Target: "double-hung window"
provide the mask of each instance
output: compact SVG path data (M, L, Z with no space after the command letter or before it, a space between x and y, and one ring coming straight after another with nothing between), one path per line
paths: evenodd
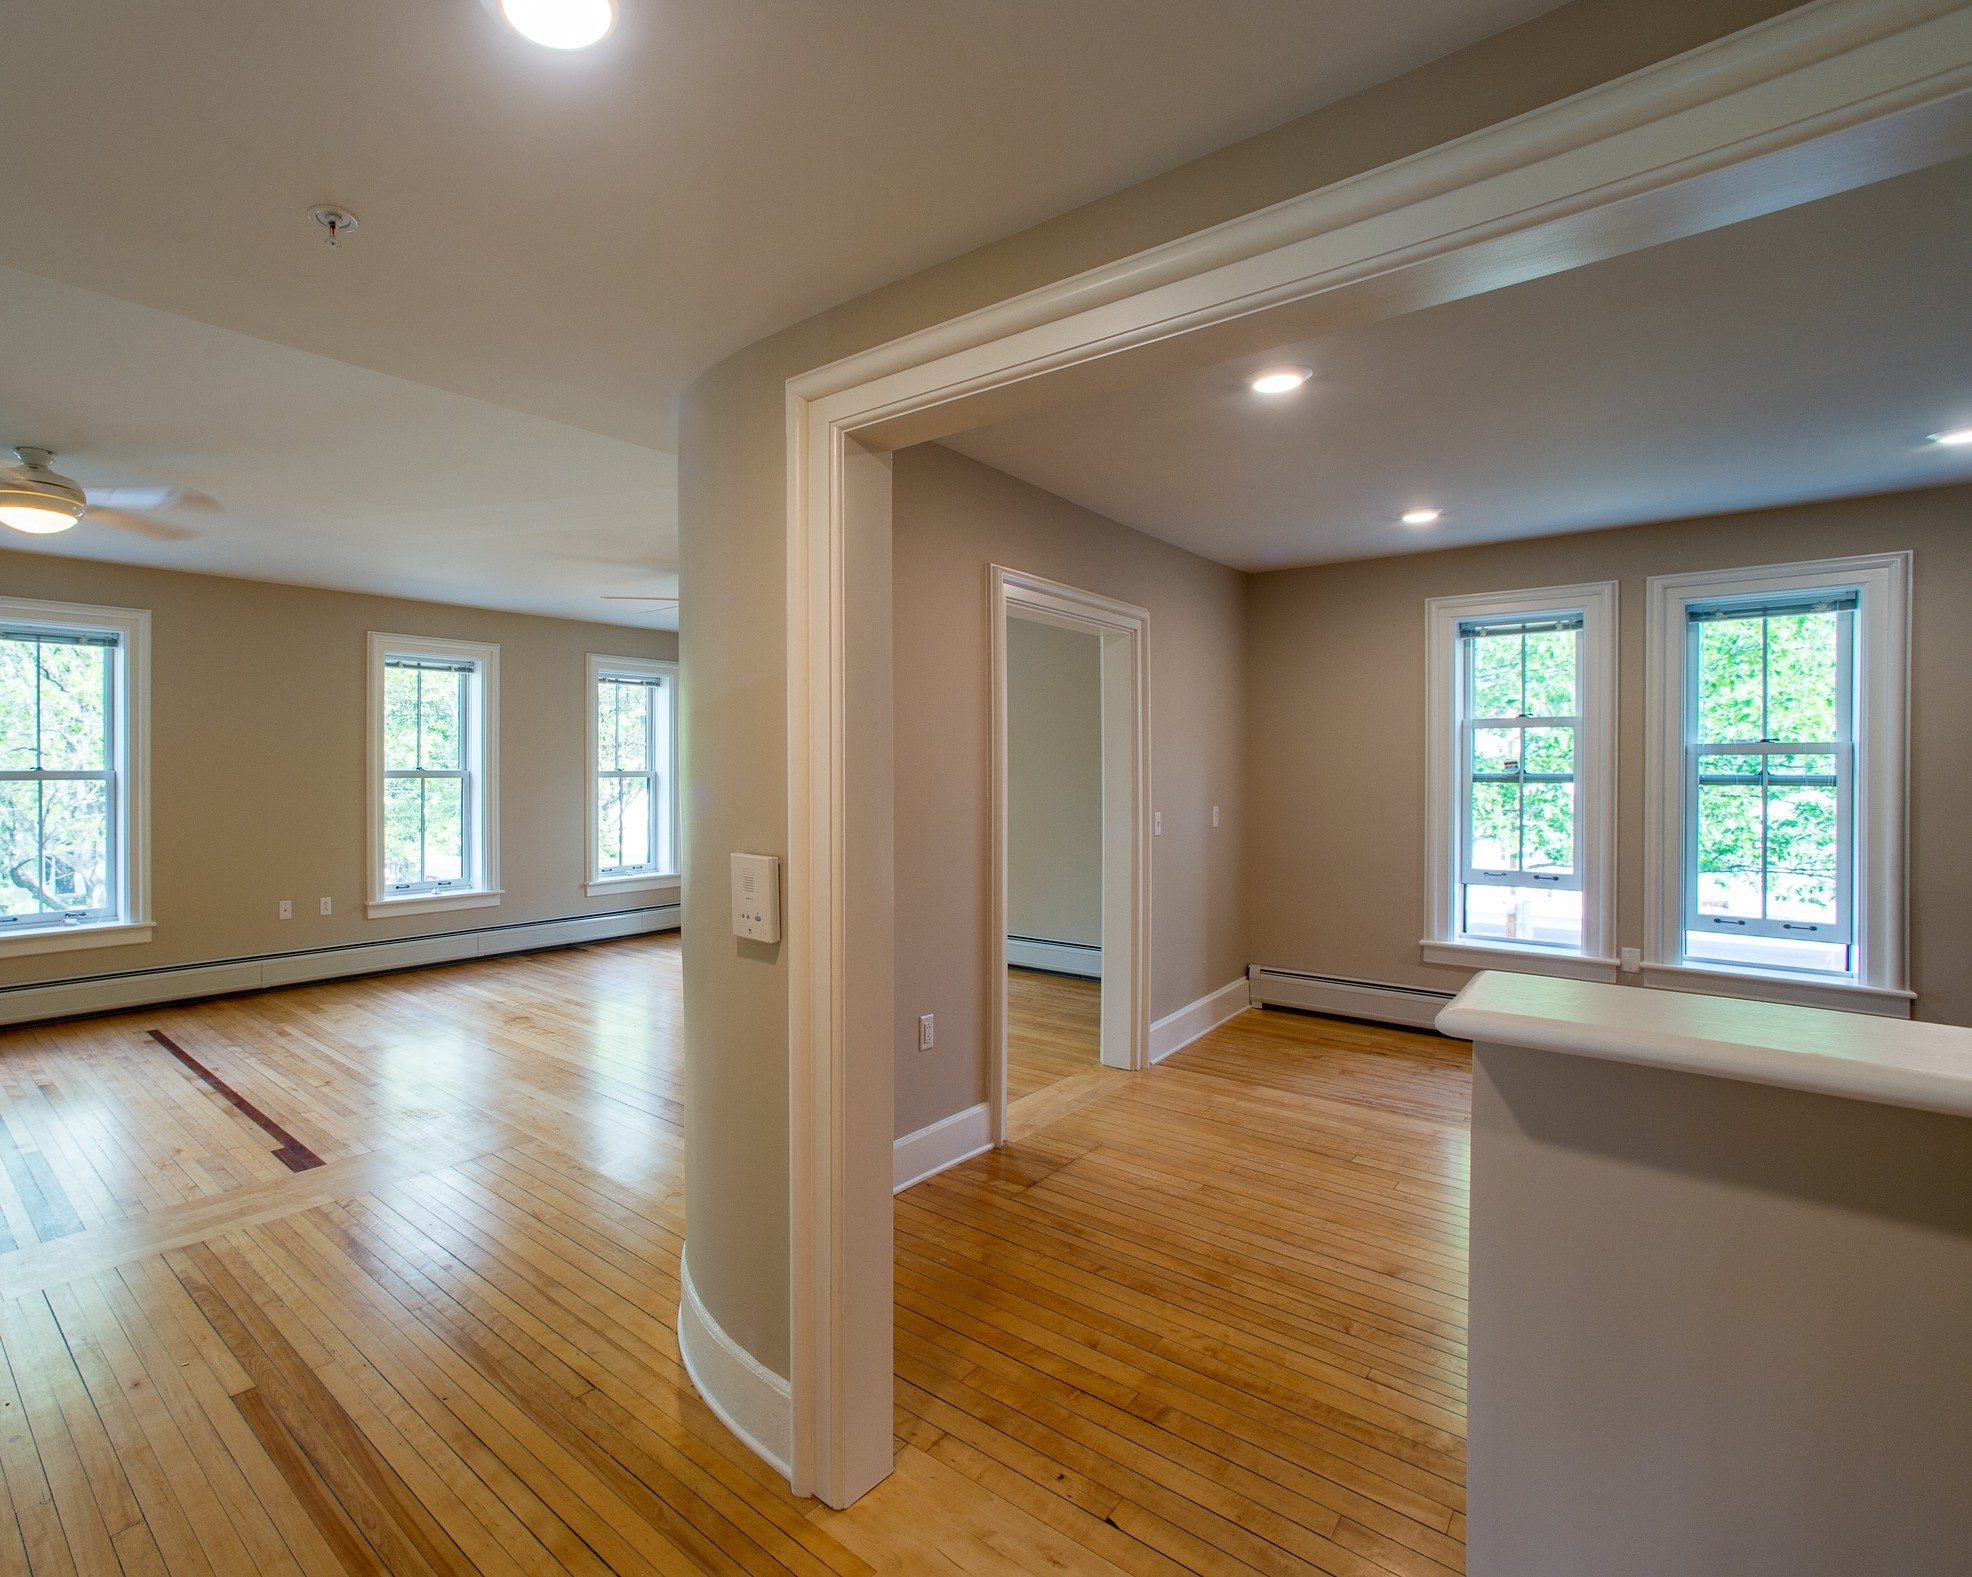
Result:
M1424 950L1428 960L1603 976L1614 969L1601 955L1610 931L1608 857L1614 587L1602 585L1433 601L1430 605L1432 680L1432 915Z
M1903 705L1908 558L1894 556L1663 578L1651 582L1652 681L1658 693L1649 760L1653 789L1652 982L1716 991L1723 976L1743 977L1733 989L1743 993L1907 1011L1902 958Z
M372 634L371 641L371 916L474 906L498 901L497 852L494 841L497 648L468 643Z
M668 662L591 654L588 661L589 703L588 755L589 771L589 892L626 892L676 886L678 867L678 803L675 762L676 665Z
M143 680L149 613L8 600L0 603L0 954L148 940L151 932L145 912Z

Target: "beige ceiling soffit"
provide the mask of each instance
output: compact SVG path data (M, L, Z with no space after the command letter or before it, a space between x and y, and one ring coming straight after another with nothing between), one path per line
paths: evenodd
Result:
M852 433L889 443L929 412L919 432L935 435L941 407L1305 298L1372 285L1383 275L1570 219L1579 226L1648 192L1674 193L1791 150L1809 150L1934 109L1957 136L1972 83L1972 10L1895 0L1827 0L1609 85L1304 197L840 361L789 381L787 523L789 755L788 963L789 973L793 1487L838 1507L851 1503L890 1471L890 1136L863 1132L855 1097L868 1081L889 1078L892 954L870 940L891 935L889 896L854 878L849 850L883 847L890 801L866 789L891 771L849 695L880 682L888 659L849 618L851 583L866 574L851 524L888 517L888 473ZM1868 165L1868 147L1843 147L1849 177Z

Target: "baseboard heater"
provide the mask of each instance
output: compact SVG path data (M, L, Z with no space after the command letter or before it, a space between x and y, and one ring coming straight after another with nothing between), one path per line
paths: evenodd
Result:
M1254 1004L1286 1007L1419 1028L1432 1028L1438 1012L1452 1001L1452 994L1423 988L1250 966L1247 976Z
M12 1025L451 962L506 953L562 947L680 928L680 906L673 904L634 910L510 924L462 931L160 967L0 988L0 1025Z
M1102 974L1102 948L1097 945L1052 940L1010 934L1007 938L1007 960L1010 965L1089 978L1100 979Z

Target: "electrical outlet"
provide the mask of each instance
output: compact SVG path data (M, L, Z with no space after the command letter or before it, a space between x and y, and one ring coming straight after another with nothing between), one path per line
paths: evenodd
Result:
M324 895L320 900L320 915L327 916L332 914L332 898Z
M279 919L286 921L292 919L293 907L291 900L280 900L279 905Z
M1620 949L1620 968L1622 972L1636 973L1641 971L1641 956L1640 949L1635 947L1625 947Z
M934 1044L934 1015L928 1013L920 1016L919 1022L918 1049L922 1051L932 1049Z
M1162 832L1162 815L1161 811L1153 811L1153 836L1161 836Z
M1211 824L1213 828L1218 828L1220 824L1220 807L1216 804L1212 806L1211 817Z

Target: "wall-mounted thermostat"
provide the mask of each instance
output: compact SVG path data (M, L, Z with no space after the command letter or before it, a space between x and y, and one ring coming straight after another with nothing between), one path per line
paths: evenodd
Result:
M780 862L777 856L735 853L731 857L732 889L732 920L734 935L771 943L780 942Z

